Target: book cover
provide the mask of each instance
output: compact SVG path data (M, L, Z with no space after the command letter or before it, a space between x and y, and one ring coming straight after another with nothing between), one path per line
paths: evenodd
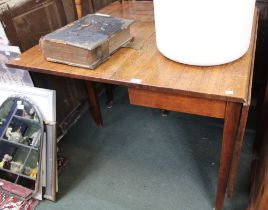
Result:
M44 55L47 60L77 66L89 68L93 69L109 57L117 49L132 39L129 28L134 21L100 14L94 14L92 15L88 15L72 23L49 34L40 39L40 44Z

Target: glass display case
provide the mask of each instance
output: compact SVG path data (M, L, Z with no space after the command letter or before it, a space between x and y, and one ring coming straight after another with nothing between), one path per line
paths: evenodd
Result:
M15 97L10 97L0 106L0 179L2 179L25 187L34 190L38 188L40 172L40 164L42 147L43 133L44 127L42 117L37 108L26 98L14 96Z

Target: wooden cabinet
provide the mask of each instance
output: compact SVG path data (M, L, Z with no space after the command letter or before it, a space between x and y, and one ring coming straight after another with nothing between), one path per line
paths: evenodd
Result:
M264 90L264 94L261 93L260 101L261 107L259 111L259 117L258 124L255 141L254 150L256 157L252 165L252 182L251 187L250 200L248 210L268 210L268 77L268 64L267 60L268 56L268 15L268 0L257 0L256 4L259 9L260 14L257 44L256 53L256 58L254 72L254 81L253 85L260 87Z
M60 0L44 0L36 1L30 0L18 1L22 3L12 4L16 1L7 1L6 4L2 5L1 20L5 26L5 30L8 37L11 43L20 47L22 51L24 51L30 48L38 43L40 37L66 24L67 23L63 5Z
M82 12L82 16L83 16L87 14L93 13L102 8L113 2L114 2L118 0L81 0Z
M60 1L56 0L57 1L47 1L40 3L35 3L38 1L28 2L33 4L31 4L26 8L17 8L12 11L9 14L15 30L12 31L14 34L14 31L19 45L23 51L28 49L38 43L40 37L66 24L66 19L64 13L63 6Z
M266 73L268 66L267 57L268 59L268 7L268 1L266 0L257 0L256 3L257 8L258 6L259 12L258 35L257 42L255 57L255 63L254 72L253 85L258 87L264 85L264 76Z
M267 82L264 96L263 103L260 115L260 119L257 131L256 138L256 145L255 145L257 156L256 160L253 161L252 168L252 184L250 196L250 202L248 210L268 210L268 84Z
M100 9L113 2L118 1L116 0L92 0L94 9L96 11Z
M53 31L65 25L70 22L74 21L77 17L75 10L75 5L73 0L10 0L0 4L0 19L4 26L8 38L12 45L16 45L20 47L23 52L37 44L38 44L40 37ZM56 90L57 96L57 117L58 127L57 131L59 136L65 133L75 120L75 119L79 117L86 108L87 95L84 83L83 81L76 80L36 73L31 73L34 84L38 87L52 89Z

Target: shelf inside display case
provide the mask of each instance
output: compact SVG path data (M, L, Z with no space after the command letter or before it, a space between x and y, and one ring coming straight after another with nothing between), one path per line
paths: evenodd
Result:
M24 119L20 117L14 115L11 119L3 133L2 138L3 139L12 142L32 147L38 148L40 143L41 132L41 128L40 123L27 119Z
M38 151L39 149L39 148L31 146L30 146L23 144L11 141L1 138L0 141L6 142L8 144L14 144L12 145L16 146L32 149Z
M28 179L35 180L35 178L28 176L23 174L8 170L8 169L1 168L1 170L2 170L9 173L15 174L15 175L23 177Z
M35 124L39 125L40 121L39 123L39 119L34 119L22 117L23 116L14 115L14 118L19 119L27 123Z

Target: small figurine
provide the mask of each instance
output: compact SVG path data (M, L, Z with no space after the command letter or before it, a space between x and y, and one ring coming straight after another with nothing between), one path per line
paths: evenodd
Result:
M20 142L22 140L21 127L20 127L14 132L12 132L12 128L11 127L7 128L6 135L6 136L8 140L16 142Z
M5 120L6 119L0 119L0 127L4 124Z
M24 104L22 100L18 100L16 101L17 105L17 108L16 115L22 117L25 110L25 108Z
M11 156L7 154L5 154L1 162L0 163L0 168L2 168L10 170L11 164L12 156Z
M32 118L34 118L35 112L34 108L32 107L31 107L28 113L31 117Z
M23 164L21 162L11 161L11 165L10 170L17 173L21 173L23 169Z
M8 127L6 131L6 136L8 140L10 140L12 133L12 128L10 127Z
M31 167L25 167L25 168L23 172L25 175L30 176L33 170Z
M24 109L20 108L17 108L16 115L22 117L24 112Z
M38 169L38 167L35 168L31 170L33 171L31 172L30 177L34 178L35 179L37 175Z
M39 130L35 132L30 136L30 140L31 138L32 140L30 145L34 147L40 146L39 145L39 144L41 136L41 131Z
M36 120L36 115L35 111L33 107L29 108L28 110L24 110L24 117L28 119L31 119Z

